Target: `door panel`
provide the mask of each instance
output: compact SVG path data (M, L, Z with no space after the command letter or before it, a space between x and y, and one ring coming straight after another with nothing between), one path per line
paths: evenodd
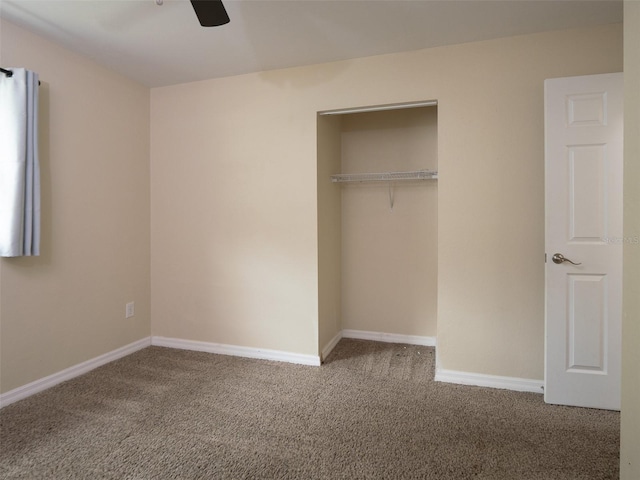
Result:
M569 170L568 187L570 191L569 217L570 227L569 242L590 241L600 242L602 238L607 237L606 206L607 191L606 178L606 145L568 146Z
M605 356L606 343L605 339L607 311L605 307L607 303L607 275L591 275L569 274L568 298L568 362L566 366L568 371L577 372L581 371L605 373Z
M545 234L546 252L545 401L560 404L619 410L620 392L622 274L622 88L622 73L545 80L545 153L546 225ZM573 262L556 263L551 259L557 252Z

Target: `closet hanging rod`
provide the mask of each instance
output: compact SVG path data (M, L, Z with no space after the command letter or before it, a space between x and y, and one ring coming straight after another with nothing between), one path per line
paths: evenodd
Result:
M438 178L438 172L430 170L419 170L415 171L392 172L370 173L340 174L331 175L331 181L335 183L354 182L398 181L419 180L429 180Z
M13 77L13 71L8 69L3 69L5 68L0 67L0 72L1 72L7 76L9 78ZM41 83L42 82L38 81L38 85L41 85Z

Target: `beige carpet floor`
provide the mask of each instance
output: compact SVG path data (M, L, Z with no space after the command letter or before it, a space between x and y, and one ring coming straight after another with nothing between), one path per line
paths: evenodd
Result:
M0 479L481 479L536 480L575 479L593 480L618 478L619 440L619 414L615 412L545 405L541 395L433 382L434 354L433 348L342 339L321 368L155 347L151 347L0 410Z

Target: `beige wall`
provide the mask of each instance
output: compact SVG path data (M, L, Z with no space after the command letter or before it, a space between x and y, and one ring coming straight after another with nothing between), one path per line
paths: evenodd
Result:
M42 83L40 90L41 102L40 145L42 178L42 253L41 257L0 259L0 310L2 321L0 327L1 391L5 392L118 348L150 335L149 244L149 90L7 22L2 21L1 55L3 66L21 66L39 72ZM125 304L135 300L135 318L124 320Z
M341 226L342 210L341 191L336 185L329 181L330 175L341 172L341 132L342 120L341 116L319 116L317 124L317 156L318 250L318 327L319 351L326 347L343 329L341 316L342 288L341 266L342 256L342 230Z
M286 72L275 72L155 89L151 92L152 272L152 330L154 335L310 354L318 353L318 269L316 171L316 112L289 94Z
M640 478L640 348L640 296L639 292L640 280L640 246L633 243L626 243L624 247L623 337L622 405L621 426L621 479L626 480L635 480ZM624 5L624 58L625 92L625 145L624 226L626 238L633 239L640 237L640 64L640 1L626 1Z
M392 191L393 205L392 210L387 183L342 183L342 322L344 329L351 329L409 335L436 337L437 293L437 180L395 183ZM437 107L427 107L344 115L342 127L342 173L348 173L408 171L424 169L437 170Z
M151 91L152 279L152 331L157 335L313 354L318 352L318 259L317 112L328 109L438 99L438 354L441 368L535 379L543 379L544 278L543 82L544 78L622 71L622 31L621 24L576 30L547 33L219 79L156 89Z

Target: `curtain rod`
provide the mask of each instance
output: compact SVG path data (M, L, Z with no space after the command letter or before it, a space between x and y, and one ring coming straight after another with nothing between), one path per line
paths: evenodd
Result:
M0 67L0 72L4 73L7 77L11 78L13 75L13 71ZM41 84L41 83L39 80L38 83L39 87Z

